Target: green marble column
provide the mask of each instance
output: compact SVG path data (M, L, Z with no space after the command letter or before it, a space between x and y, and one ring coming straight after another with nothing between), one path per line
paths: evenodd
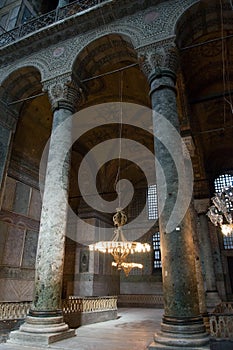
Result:
M68 201L67 195L68 187L69 161L63 164L64 155L63 150L69 148L71 128L70 122L68 128L60 132L56 132L56 128L64 121L72 117L72 111L64 108L60 108L54 111L53 120L53 128L50 143L46 177L44 194L43 197L39 236L36 265L35 295L32 309L30 312L31 315L37 315L61 314L61 297L64 255L67 211Z
M154 335L154 343L150 345L149 349L208 349L209 338L205 331L202 317L200 316L196 274L194 251L192 216L189 212L189 208L181 221L174 226L176 216L170 221L172 213L176 203L179 187L179 181L181 181L183 194L185 197L188 184L186 183L182 144L174 140L174 129L180 134L176 102L176 83L177 53L173 44L166 43L163 47L149 47L144 53L142 67L148 78L150 86L150 93L153 112L153 123L155 156L163 170L166 181L164 184L164 178L157 170L156 178L158 193L159 223L161 242L161 248L164 302L164 314L161 325L161 331ZM164 127L164 120L168 120L170 127ZM174 163L174 159L178 159L178 163Z
M68 325L63 322L61 306L61 298L65 245L65 240L67 220L68 198L69 171L70 163L70 150L72 135L72 115L81 99L81 95L80 91L73 82L66 83L67 77L64 77L65 82L52 82L50 81L47 87L53 111L53 124L50 140L46 172L42 205L38 245L37 251L35 281L35 290L33 303L25 322L21 327L19 331L11 332L10 339L13 343L28 344L37 343L47 345L52 342L76 335L74 330L69 330ZM65 120L65 127L60 127Z
M195 201L195 206L198 213L198 230L201 249L201 256L205 271L206 293L206 302L208 310L211 311L221 302L217 289L213 258L211 243L210 234L208 224L208 219L206 213L210 204L209 198L207 199L201 199Z

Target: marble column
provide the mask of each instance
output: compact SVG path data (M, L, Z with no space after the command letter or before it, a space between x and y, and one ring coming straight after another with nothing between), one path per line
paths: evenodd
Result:
M153 113L153 122L155 155L163 170L163 177L157 169L156 174L156 179L158 191L159 225L161 241L161 249L163 284L164 306L164 314L161 325L161 331L155 334L154 341L148 349L209 349L209 337L205 330L203 319L200 314L198 297L193 237L191 217L189 208L181 221L176 226L172 225L171 218L178 197L179 181L182 181L182 187L183 195L186 195L187 187L185 175L185 166L182 154L182 143L174 139L174 129L180 134L176 100L176 72L178 65L178 56L174 43L168 40L159 45L152 45L139 49L139 54L143 71L147 76L150 86L150 91ZM169 122L170 127L164 125L164 120ZM173 224L176 220L178 211L173 218ZM179 160L177 165L174 161L174 157ZM179 177L183 174L182 179Z
M205 272L206 296L206 301L207 307L209 311L213 310L221 301L217 290L213 258L210 238L209 234L208 219L206 213L210 204L209 198L205 199L195 200L195 207L198 214L198 231L200 243L201 251L201 258L203 262Z
M196 270L197 286L199 301L199 306L200 314L202 315L205 326L208 331L210 330L209 323L209 319L207 311L205 292L204 283L204 273L202 261L201 256L201 250L199 237L198 222L197 213L194 206L194 199L192 199L190 204L189 211L188 211L191 216L193 239L195 251L194 253L195 259ZM183 137L182 136L182 140L186 147L184 150L184 162L188 168L189 166L190 156L195 156L194 148L194 144L191 135Z
M50 81L46 87L48 91L53 110L53 122L49 148L45 180L42 207L36 263L35 284L35 288L33 304L24 324L20 327L19 331L11 332L10 338L10 342L25 344L34 344L47 345L55 341L67 338L75 335L74 330L70 330L67 324L63 322L61 298L65 245L65 239L67 220L68 198L68 183L70 160L70 153L72 126L72 115L75 111L77 105L80 101L81 95L80 91L76 86L73 81L66 83L67 77L64 77L64 83L59 76L59 82ZM61 126L64 121L66 121L65 126Z

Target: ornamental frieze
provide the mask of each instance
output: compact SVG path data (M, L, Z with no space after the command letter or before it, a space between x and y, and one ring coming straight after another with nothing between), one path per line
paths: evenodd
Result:
M0 70L2 78L5 70L9 71L13 71L16 67L20 68L26 64L33 65L37 62L41 62L40 69L43 80L71 70L74 62L81 50L91 42L105 35L118 33L127 36L135 48L174 35L175 26L177 20L188 7L198 2L194 0L171 0L163 2L158 1L156 6L151 6L151 8L129 15L133 11L124 8L124 12L119 6L112 7L112 11L117 13L111 19L111 24L99 25L95 28L91 30L81 30L86 14L79 15L79 20L73 20L77 17L72 17L62 24L59 21L56 33L55 30L56 26L48 27L44 28L47 35L43 38L43 31L34 34L16 43L17 49L13 44L9 45L2 49L0 62L6 66ZM88 24L92 15L91 10L88 15ZM133 7L130 1L127 7Z

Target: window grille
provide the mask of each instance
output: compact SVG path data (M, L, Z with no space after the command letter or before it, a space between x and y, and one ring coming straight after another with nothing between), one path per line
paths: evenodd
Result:
M220 175L218 178L217 177L214 181L214 185L215 193L221 193L224 188L229 186L233 186L233 176L230 174L226 174L228 173ZM231 236L223 236L223 241L224 249L228 250L229 249L233 249L233 235L229 235ZM229 207L232 211L233 210L233 206L232 203L229 202Z
M150 185L148 188L148 219L154 219L152 220L158 219L158 209L157 192L157 187L155 183L154 185Z
M160 241L160 234L159 232L155 232L153 235L152 239L153 243L154 257L154 269L157 269L162 267L161 260Z

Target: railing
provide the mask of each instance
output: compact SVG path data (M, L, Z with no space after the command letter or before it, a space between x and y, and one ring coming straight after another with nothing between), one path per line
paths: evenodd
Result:
M211 337L215 338L216 339L226 339L233 340L233 303L229 302L224 302L219 305L216 308L213 313L214 314L210 314L210 331Z
M162 308L164 304L163 296L158 294L159 295L153 294L154 295L140 294L120 294L118 298L118 305L121 306L126 306L131 307L129 306L140 307L147 307Z
M69 299L63 301L63 311L64 315L68 314L77 313L83 313L100 311L113 310L117 310L117 296L106 296L86 297L82 297L70 296ZM0 320L21 319L25 318L29 311L32 302L0 302Z
M0 35L0 47L7 45L25 36L42 28L44 28L58 21L69 17L79 12L82 12L95 6L106 1L107 0L78 0L80 1L75 1L70 4L52 11L28 21L20 26L15 28Z
M86 297L82 297L70 296L69 299L64 302L63 307L63 313L66 314L70 313L83 312L83 313L88 312L104 311L109 310L117 310L117 297L115 296Z
M0 305L0 320L1 320L22 319L26 317L26 316L29 311L31 304L31 302L1 302Z

